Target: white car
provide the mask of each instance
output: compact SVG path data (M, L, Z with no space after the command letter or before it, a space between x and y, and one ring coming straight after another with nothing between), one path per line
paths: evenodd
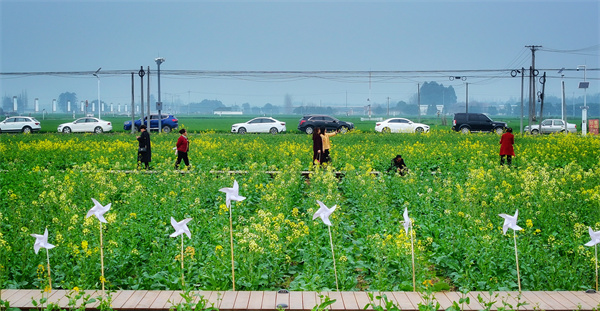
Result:
M560 119L546 119L541 122L541 126L536 124L531 126L531 134L536 135L542 133L542 134L559 133L564 133L565 130L564 121ZM571 123L567 123L568 133L576 133L577 131L576 125ZM530 129L530 126L525 126L524 131L529 133Z
M42 127L39 121L32 117L26 117L19 116L15 117L6 118L4 121L0 122L0 133L9 132L17 132L28 133L35 132L39 131Z
M275 134L286 131L286 123L275 119L270 117L258 117L243 123L232 124L231 133L237 133L241 134L250 133L268 133Z
M108 132L112 130L112 126L111 122L103 120L93 117L84 117L76 120L72 122L60 124L58 127L58 132L66 133L77 132L90 132L99 133Z
M392 118L376 123L375 129L377 132L388 133L416 133L429 132L430 126L420 123L416 123L410 120L403 118Z
M0 133L5 132L18 132L29 133L39 131L41 128L40 122L33 117L19 116L11 117L5 119L4 121L0 122Z

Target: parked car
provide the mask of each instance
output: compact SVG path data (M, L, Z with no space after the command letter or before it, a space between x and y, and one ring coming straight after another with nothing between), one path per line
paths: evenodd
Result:
M337 131L338 129L341 133L345 133L350 130L354 129L354 123L342 121L330 116L324 115L306 115L299 121L298 130L305 132L308 134L313 134L314 128L318 128L325 127L329 131L333 130Z
M16 116L12 117L7 117L4 121L0 122L0 133L5 132L20 132L27 133L36 132L40 130L41 126L39 121L32 117L20 116Z
M495 132L498 134L502 134L507 127L507 123L504 122L494 121L489 117L485 114L481 113L456 113L454 116L452 130L462 132L463 134L467 134L471 132Z
M286 123L275 119L270 117L258 117L243 123L237 123L232 125L231 130L232 133L237 133L241 134L250 133L268 133L275 134L286 131Z
M536 124L529 126L525 126L524 131L529 133L531 127L531 134L537 135L538 134L546 134L562 132L564 133L565 130L564 121L560 119L544 119L540 125ZM576 125L571 123L567 123L567 129L569 133L576 133L577 131Z
M93 117L82 117L72 122L60 124L57 129L58 132L66 133L77 132L89 132L98 133L109 132L112 130L112 126L111 122Z
M178 119L172 115L161 114L161 124L162 132L167 133L171 132L174 129L178 128ZM150 114L150 124L148 130L153 131L151 130L158 131L159 121L159 114ZM141 119L137 119L139 120L135 120L134 126L136 131L139 131L140 127L142 123ZM124 130L128 131L131 130L131 121L125 121L124 124ZM147 115L144 119L144 124L148 125L148 118Z
M416 133L429 132L430 126L420 123L416 123L408 119L402 118L390 118L383 121L376 123L375 128L376 132L389 133Z

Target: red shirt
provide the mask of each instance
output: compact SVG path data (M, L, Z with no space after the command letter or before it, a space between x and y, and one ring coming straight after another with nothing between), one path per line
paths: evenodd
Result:
M507 132L502 135L500 141L501 146L500 149L500 155L508 155L515 156L513 145L514 145L514 135L511 133Z
M188 152L189 148L189 142L187 138L183 135L181 135L178 140L176 144L177 150L178 151L184 152Z

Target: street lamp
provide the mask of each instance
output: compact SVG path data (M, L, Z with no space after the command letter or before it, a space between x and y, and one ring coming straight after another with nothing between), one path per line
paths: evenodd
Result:
M161 96L160 81L160 66L164 61L165 63L165 59L161 57L155 59L155 61L158 67L158 102L156 103L156 107L158 111L158 124L159 132L162 131L162 126L161 122L162 118L161 112L162 108Z
M564 85L564 75L563 71L566 69L563 67L557 72L562 75L561 76L561 100L562 98L561 104L561 108L562 118L564 123L565 129L565 135L567 135L568 134L568 130L566 114L565 90Z
M586 98L587 89L589 86L589 82L586 81L586 65L581 65L577 66L577 71L579 71L581 67L582 68L584 69L584 81L579 83L579 87L580 89L584 89L584 104L582 108L582 134L584 137L587 133L587 108L588 110Z
M101 69L102 68L98 68L98 70L93 73L93 77L94 75L97 79L98 98L98 103L99 111L98 118L101 119L101 111L102 109L100 101L100 80L98 74Z

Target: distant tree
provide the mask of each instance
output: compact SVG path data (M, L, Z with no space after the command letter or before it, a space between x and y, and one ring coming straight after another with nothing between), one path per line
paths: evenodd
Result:
M57 110L63 112L67 112L68 104L67 104L70 100L71 104L71 111L72 111L77 108L78 99L76 93L72 92L64 92L59 95L57 102Z
M12 98L8 96L4 96L2 99L2 106L3 112L6 111L7 113L13 110L13 105Z
M243 103L242 105L242 109L243 113L250 113L251 111L251 107L249 103Z
M28 107L28 96L26 91L22 91L20 95L17 96L17 113L22 114ZM15 112L14 109L14 105L13 96L4 96L2 102L2 108L5 113Z
M494 116L492 115L496 115L498 114L498 110L496 106L489 106L488 109L488 114Z
M191 113L208 114L212 114L214 110L218 108L225 107L221 101L217 100L210 100L204 99L202 102L198 103L191 103L187 106L189 106L189 112Z
M455 92L452 86L446 87L433 81L431 82L426 82L422 85L420 89L421 97L421 105L428 105L427 115L435 115L437 111L436 105L451 105L456 103L457 99Z

